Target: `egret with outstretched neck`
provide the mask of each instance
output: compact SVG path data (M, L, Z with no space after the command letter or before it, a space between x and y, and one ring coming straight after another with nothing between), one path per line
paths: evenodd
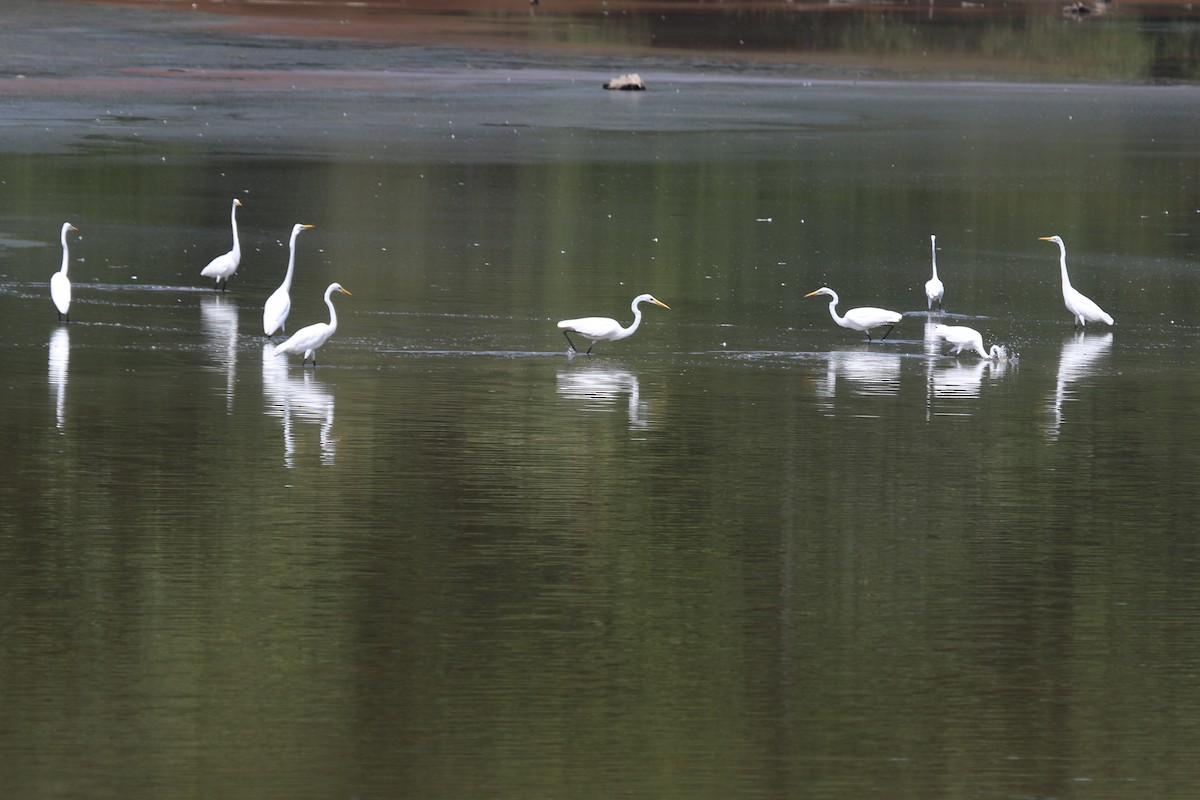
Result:
M52 275L50 282L50 289L52 300L58 312L58 318L59 322L65 321L69 323L69 309L72 298L72 287L68 277L69 259L68 232L79 230L68 222L64 222L61 231L62 258L60 270Z
M328 341L337 329L337 315L331 297L335 291L351 296L351 293L335 282L329 285L324 294L324 301L329 309L330 317L329 323L314 323L299 330L287 340L274 347L274 354L303 354L302 367L310 357L315 368L317 364L315 351Z
M1110 326L1114 325L1114 319L1104 311L1092 300L1081 293L1072 286L1068 274L1066 260L1066 249L1063 241L1058 235L1046 237L1039 237L1039 240L1052 242L1058 245L1060 252L1060 260L1062 291L1065 307L1074 317L1075 327L1086 327L1087 322L1103 322Z
M568 333L574 332L592 341L586 353L591 354L592 347L598 340L615 341L629 337L638 329L642 320L642 312L638 306L644 302L649 302L669 310L669 306L649 294L640 294L632 300L631 307L634 317L633 321L628 327L624 327L616 319L600 317L590 317L562 320L557 323L557 327L562 330L569 344L570 352L578 352Z
M973 350L984 359L995 360L1000 360L1007 357L1007 350L1002 346L993 344L989 350L984 349L982 335L975 329L965 326L952 326L941 324L933 325L933 333L945 340L954 347L950 354L959 355L965 349Z
M875 307L859 307L848 310L844 316L839 316L836 310L839 298L835 291L826 286L805 295L806 299L820 294L830 296L829 312L836 324L842 327L867 333L867 340L872 342L871 329L886 325L888 329L880 339L885 339L890 333L895 324L903 318L901 313Z
M205 277L215 278L215 288L220 287L224 292L227 287L229 278L236 272L240 263L241 251L235 210L243 204L236 198L232 201L231 214L231 222L233 245L231 250L213 259L207 266L202 269L200 274Z
M291 308L290 291L294 272L296 245L297 237L302 231L314 227L307 224L295 224L292 231L289 246L289 257L287 269L283 282L267 300L264 305L263 318L263 324L264 334L270 338L277 330L286 333L285 323Z
M927 310L932 310L932 306L936 301L939 311L943 309L944 286L943 282L938 278L936 259L936 235L931 235L932 263L932 278L925 283L925 292L927 297L928 305Z

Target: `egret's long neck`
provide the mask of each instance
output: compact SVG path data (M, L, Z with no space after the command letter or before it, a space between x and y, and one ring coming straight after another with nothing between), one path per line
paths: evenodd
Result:
M326 291L325 296L325 302L329 309L330 313L330 320L329 325L331 332L337 329L337 317L335 308L331 298L332 294L332 289Z
M1061 243L1059 244L1060 252L1060 260L1061 278L1063 287L1067 288L1071 287L1067 270L1065 245Z
M931 247L932 255L931 253L932 267L932 278L936 280L938 277L936 261L936 245L931 239Z
M69 249L67 237L68 229L64 229L61 236L62 250L62 259L60 268L60 272L65 275L67 274L69 265Z
M231 224L233 240L233 252L240 254L240 246L236 216L237 205L233 204L231 212Z
M640 324L642 319L642 313L640 309L640 305L638 301L634 301L630 306L634 316L632 323L627 327L622 327L621 339L631 335L636 331Z
M828 306L831 316L835 322L840 326L844 326L844 317L839 316L836 311L836 307L839 301L838 295L833 295Z
M283 283L285 290L290 290L293 278L297 233L293 233L290 243L290 249L288 266Z

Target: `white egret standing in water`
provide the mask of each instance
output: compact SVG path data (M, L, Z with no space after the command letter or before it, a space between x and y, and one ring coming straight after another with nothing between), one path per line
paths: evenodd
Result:
M1004 347L993 344L989 350L984 349L982 335L975 329L965 326L952 326L941 324L933 325L933 333L955 346L951 354L958 355L965 349L973 350L984 359L999 360L1007 357L1007 352Z
M287 340L274 347L274 355L287 354L303 354L302 365L310 358L316 368L316 350L326 343L337 329L337 316L331 297L334 291L351 296L351 293L335 282L329 285L324 294L324 300L329 309L330 315L330 323L315 323L299 330Z
M72 289L68 274L69 261L68 232L79 230L68 222L64 222L61 231L62 259L60 270L52 275L50 282L50 289L52 300L58 312L58 318L61 323L65 319L69 324L69 308L72 298Z
M219 287L225 292L228 282L238 268L241 256L241 251L236 218L236 209L243 204L236 198L232 201L231 216L231 222L233 245L230 251L213 259L207 266L202 269L200 274L205 277L215 278L216 283L214 288Z
M939 278L937 273L936 254L936 236L931 234L932 264L932 278L925 283L925 291L928 303L928 310L932 310L932 306L936 302L940 311L943 307L944 287L943 283Z
M292 231L289 246L289 259L286 273L283 282L267 300L264 305L263 318L263 327L265 335L270 337L277 331L282 331L286 334L285 323L291 308L290 291L294 272L296 241L300 232L314 226L305 224L295 224Z
M568 334L574 332L592 341L586 354L590 354L595 343L600 340L615 341L631 336L638 328L642 320L642 313L638 305L643 302L649 302L669 310L669 306L649 294L641 294L634 298L630 306L635 318L629 327L623 327L616 319L600 317L590 317L562 320L557 323L557 327L563 331L572 352L578 351Z
M901 313L875 307L859 307L848 310L844 316L839 316L835 310L840 298L835 291L826 286L805 295L805 298L821 295L828 295L831 299L829 303L829 312L835 323L842 327L867 333L868 342L872 340L870 332L872 328L888 326L888 329L880 339L886 339L892 329L902 318Z
M1039 240L1052 242L1057 244L1060 250L1060 260L1062 291L1065 306L1075 319L1075 327L1086 327L1086 322L1103 322L1110 326L1114 324L1113 318L1099 307L1096 303L1072 287L1069 279L1066 263L1066 249L1063 241L1058 235L1046 237L1039 237Z

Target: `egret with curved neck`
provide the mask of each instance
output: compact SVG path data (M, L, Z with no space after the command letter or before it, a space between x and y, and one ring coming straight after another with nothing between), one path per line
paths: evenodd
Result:
M1086 327L1086 322L1105 323L1111 327L1114 323L1114 319L1104 311L1093 301L1071 286L1066 263L1066 249L1063 241L1058 235L1046 237L1039 237L1039 240L1052 242L1058 245L1060 252L1060 262L1062 291L1065 307L1074 317L1075 327Z
M982 335L974 329L966 326L952 326L941 324L933 325L934 334L944 339L955 348L950 353L957 356L965 349L972 350L984 359L995 360L1001 360L1007 358L1007 350L1002 346L993 344L989 351L984 349Z
M901 313L875 307L859 307L848 310L844 316L839 316L836 310L839 298L835 291L826 286L805 295L806 299L820 294L830 296L829 312L836 324L842 327L867 333L867 340L872 342L871 329L886 325L888 329L880 339L886 339L895 325L903 318Z
M629 337L638 329L642 320L642 312L639 307L641 303L648 302L669 310L669 306L649 294L640 294L632 300L631 307L634 317L633 322L627 327L623 327L616 319L600 317L589 317L559 321L556 326L562 330L569 344L570 352L578 352L568 333L574 332L590 340L591 344L586 353L590 354L596 342L601 340L614 341Z
M936 302L940 311L943 307L944 287L944 283L938 278L936 259L936 236L931 234L932 266L932 278L925 285L925 291L928 303L927 310L932 310L932 306Z
M324 301L329 309L330 317L329 323L314 323L299 330L288 339L274 347L274 354L303 354L302 367L310 357L315 368L317 364L316 357L316 350L326 343L336 331L338 322L335 308L331 298L335 291L351 297L351 293L335 282L329 285L324 294Z
M233 245L231 250L213 259L207 266L202 269L200 274L205 277L215 278L215 288L220 288L225 291L229 279L236 271L240 263L241 251L235 210L243 204L236 198L232 201L231 214L231 222Z
M60 270L52 275L50 283L50 289L52 300L57 310L59 322L65 321L69 323L69 309L72 298L72 287L68 277L69 259L68 232L79 230L68 222L64 222L61 231L62 260Z
M277 330L286 333L285 324L291 308L290 291L294 273L296 246L297 237L302 231L314 227L307 224L296 224L293 228L289 244L289 257L287 269L283 282L267 300L264 305L263 318L263 324L264 334L270 338Z

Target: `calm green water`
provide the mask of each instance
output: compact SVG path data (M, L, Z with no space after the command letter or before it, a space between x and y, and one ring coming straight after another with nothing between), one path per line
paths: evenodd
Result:
M643 96L604 94L585 63L561 70L520 63L475 70L440 61L423 82L375 75L361 91L193 88L182 94L66 87L44 96L7 83L13 123L0 129L0 328L5 459L0 467L0 770L7 795L27 797L1188 797L1200 780L1200 542L1200 327L1196 324L1200 177L1195 88L816 81L760 71L714 72L678 61ZM283 277L292 223L316 225L299 239L290 329L325 318L323 287L340 280L339 329L314 370L272 356L261 334L261 303ZM974 326L1017 356L998 365L944 355L928 338L923 295L934 233L949 322ZM629 320L629 299L646 290L664 300L633 337L569 359L556 319L600 313ZM802 295L828 283L851 305L882 305L910 313L882 344L832 325L824 301ZM1066 239L1073 283L1116 317L1116 327L1076 335L1061 300L1054 233ZM62 221L73 221L71 325L58 325L47 291ZM244 265L223 295L197 273L229 244L228 205L239 196Z

